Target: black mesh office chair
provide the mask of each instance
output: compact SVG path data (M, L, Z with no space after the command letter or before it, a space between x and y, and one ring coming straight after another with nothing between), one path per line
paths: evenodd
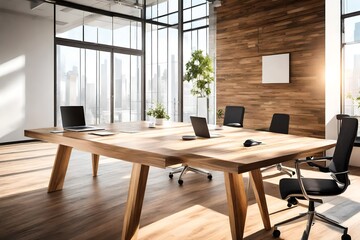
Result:
M269 132L280 133L284 134L288 134L289 128L289 124L290 118L289 114L277 113L273 114L273 115L269 129ZM292 170L285 167L280 163L275 165L277 169L278 170L290 176L290 177L296 174L295 173L293 170ZM265 171L273 167L274 166L272 166L262 169L262 171Z
M223 124L224 126L239 127L243 127L243 121L245 112L245 108L242 106L226 106L225 109L224 119Z
M336 118L338 121L337 127L337 131L338 135L341 127L342 121L345 117L346 118L351 117L347 114L338 114L337 113Z
M348 228L340 225L339 223L320 214L315 211L315 202L322 203L322 199L314 197L319 196L331 196L338 195L344 192L350 183L348 176L348 167L351 154L358 127L358 120L354 118L343 118L342 124L335 149L333 157L313 158L310 159L296 160L295 165L296 167L297 179L288 178L280 180L279 186L282 199L288 199L288 206L298 203L296 199L305 199L309 201L308 212L279 223L274 225L273 237L279 237L280 235L279 226L290 222L305 216L308 216L307 226L302 236L302 240L308 239L311 228L313 224L314 217L319 219L324 222L337 227L343 230L342 240L349 240L352 238L347 233ZM303 163L307 163L311 166L316 167L322 172L326 172L330 173L331 178L326 179L310 178L304 178L301 174L299 165ZM325 160L330 160L328 167L324 167L313 162L320 160Z

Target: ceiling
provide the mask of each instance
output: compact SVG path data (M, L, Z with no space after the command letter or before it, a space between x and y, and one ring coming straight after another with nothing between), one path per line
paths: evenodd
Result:
M44 1L40 0L0 0L0 10L14 12L31 15L34 15L47 18L50 17L52 18L53 12L52 4L46 3L47 2L57 2L54 0L48 0ZM66 1L82 5L113 12L118 13L139 17L141 16L141 8L143 4L143 0L70 0ZM147 5L151 5L157 3L157 0L147 0ZM167 0L160 0L165 1Z
M97 14L71 8L65 6L57 5L56 12L57 32L64 32L70 29L82 25L85 21L87 25L101 26L105 28L111 27L109 17ZM42 0L0 0L0 12L6 12L14 14L18 14L27 15L31 17L35 16L53 21L54 17L54 12L53 3L57 0L46 0L45 2ZM144 0L67 0L67 2L75 3L81 5L88 6L99 9L138 17L141 17L141 8ZM147 6L163 2L168 0L146 0ZM121 20L118 19L116 27L121 27ZM125 25L129 23L124 22ZM60 0L56 2L61 2Z
M86 12L63 6L58 5L56 9L57 31L62 32L81 24L82 25L84 21L88 26L93 24L97 26L108 25L108 17L97 14ZM54 11L53 4L39 0L0 0L0 12L6 12L16 14L27 15L31 17L38 17L47 19L53 21L54 15ZM104 10L139 17L141 17L141 9L138 7L143 4L143 0L71 0L67 0L69 2ZM147 3L155 3L157 0L147 0ZM118 22L118 28L121 23ZM116 1L122 1L120 2L114 2Z

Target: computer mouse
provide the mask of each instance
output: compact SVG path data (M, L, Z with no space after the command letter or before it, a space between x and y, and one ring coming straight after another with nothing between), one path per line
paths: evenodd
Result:
M261 144L261 142L253 140L254 139L248 139L243 143L244 147L248 147L257 145Z
M237 127L241 127L243 126L239 123L229 123L225 125L227 125L228 126Z

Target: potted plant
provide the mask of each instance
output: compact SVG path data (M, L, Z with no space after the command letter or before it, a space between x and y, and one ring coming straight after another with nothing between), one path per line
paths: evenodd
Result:
M202 50L197 50L192 53L190 60L185 65L186 70L184 78L184 81L188 82L192 82L192 86L191 93L192 95L197 96L198 104L198 116L207 117L208 101L208 97L211 93L210 84L214 81L213 72L212 61L209 55L203 55Z
M222 109L218 109L216 113L217 122L218 124L217 123L217 128L222 129L223 121L224 114L224 110Z
M150 108L147 112L147 115L150 116L154 117L156 120L156 125L162 125L165 119L167 120L171 119L170 118L166 111L164 106L160 103L157 103L155 107L154 108Z
M353 96L351 92L349 92L346 96L346 98L350 99L352 104L352 110L351 115L359 115L360 107L360 92L359 90L359 95L357 97Z

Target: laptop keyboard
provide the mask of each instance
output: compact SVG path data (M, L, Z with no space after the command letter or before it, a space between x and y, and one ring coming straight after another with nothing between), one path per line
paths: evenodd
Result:
M68 127L65 129L83 129L90 128L92 127L86 126L75 126L73 127Z

